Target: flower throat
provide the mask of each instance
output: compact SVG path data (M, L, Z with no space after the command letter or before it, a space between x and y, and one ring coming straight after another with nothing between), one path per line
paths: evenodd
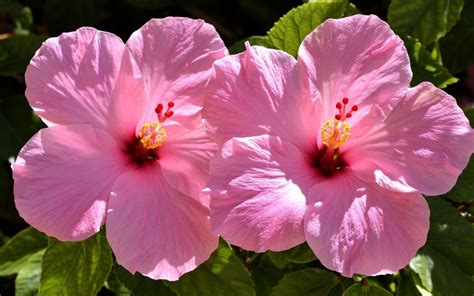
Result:
M128 153L136 164L141 165L149 161L154 160L159 158L157 149L164 144L163 143L167 137L166 129L162 125L165 121L173 116L174 112L171 110L175 105L173 101L167 103L167 110L165 111L162 103L158 104L154 111L157 115L157 121L144 123L137 137L134 138L128 149Z
M339 111L334 117L325 121L321 127L321 136L322 146L313 157L313 164L324 176L330 176L346 167L346 163L340 153L339 148L349 139L350 135L351 126L346 120L347 118L351 118L358 109L358 105L352 105L352 107L348 109L349 99L344 97L341 102L338 102L335 107Z

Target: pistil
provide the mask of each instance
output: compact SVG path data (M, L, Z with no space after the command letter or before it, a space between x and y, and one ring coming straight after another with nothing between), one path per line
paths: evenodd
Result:
M167 136L166 131L162 125L165 121L173 116L174 112L171 110L175 105L173 101L167 103L168 108L164 113L164 107L162 103L159 103L155 109L155 113L157 114L158 121L153 122L149 123L149 122L144 123L138 137L144 148L149 149L156 149L162 145Z
M321 126L322 146L315 157L314 164L322 171L324 175L331 175L336 171L341 169L345 164L340 155L339 148L349 139L350 135L351 126L346 120L347 118L351 118L358 109L358 105L353 105L350 109L348 108L349 98L343 98L341 102L338 102L335 107L339 111L334 117L325 121Z
M158 148L162 146L167 136L166 130L163 126L163 123L174 115L174 111L171 110L175 105L173 101L167 103L167 108L165 111L163 103L159 103L154 110L157 115L157 121L149 122L144 123L137 137L133 140L128 149L128 154L130 154L134 162L140 165L150 160L158 159Z

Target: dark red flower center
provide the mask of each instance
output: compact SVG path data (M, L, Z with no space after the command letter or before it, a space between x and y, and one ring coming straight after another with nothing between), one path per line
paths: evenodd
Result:
M158 148L163 145L163 143L167 137L167 134L163 124L166 120L172 117L175 113L171 110L175 105L174 101L170 101L167 105L167 110L165 111L162 103L158 104L154 111L157 115L157 121L144 123L137 137L136 135L127 147L127 152L131 157L132 161L138 165L142 165L149 161L151 161L159 158L158 152Z
M345 97L341 101L336 104L337 114L332 118L325 121L321 127L321 139L322 143L321 147L317 147L312 159L313 166L318 169L321 174L328 177L342 170L347 164L342 155L339 148L349 139L351 127L346 119L352 117L354 112L358 111L358 106L354 105L349 109L348 107L349 99Z

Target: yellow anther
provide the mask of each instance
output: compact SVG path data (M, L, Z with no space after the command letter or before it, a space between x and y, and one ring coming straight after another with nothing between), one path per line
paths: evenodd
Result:
M159 122L154 122L152 123L145 123L142 128L139 134L140 141L145 149L155 149L161 146L163 142L167 136L166 131Z
M351 126L347 122L334 119L329 119L323 123L321 128L322 136L322 143L327 146L336 149L340 147L349 139Z

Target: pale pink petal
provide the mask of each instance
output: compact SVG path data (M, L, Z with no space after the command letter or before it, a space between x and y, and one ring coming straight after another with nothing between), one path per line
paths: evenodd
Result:
M65 33L58 37L48 39L37 52L31 61L25 73L26 88L26 95L30 104L38 115L49 125L59 124L84 123L106 129L108 124L106 120L112 100L112 94L119 71L124 45L120 38L110 33L99 31L92 28L84 27L73 32Z
M211 162L211 173L209 186L211 190L211 223L214 231L230 243L252 251L261 252L269 250L278 251L287 249L304 242L303 227L303 218L306 205L305 192L315 181L309 164L305 158L295 146L288 142L282 142L279 138L265 135L264 136L244 138L233 138L225 143L221 152Z
M359 108L363 109L375 103L380 104L385 111L389 111L408 87L412 77L408 55L401 39L395 35L388 25L376 16L358 15L341 19L330 19L322 24L305 38L298 53L298 61L302 63L311 80L319 91L321 96L321 108L326 120L335 116L335 104L345 97L349 98L351 103L359 104Z
M309 90L304 73L297 67L295 59L284 52L256 46L251 47L247 43L247 49L244 53L224 58L216 62L214 66L215 73L208 86L208 95L203 112L203 118L207 121L208 131L216 141L220 144L234 137L244 137L271 134L281 136L289 139L293 142L307 146L315 145L315 137L319 127L318 117L315 110L317 95Z
M144 122L156 116L153 111L158 102L167 102L173 100L175 104L174 115L170 120L179 122L190 128L200 123L200 115L205 87L211 73L213 63L227 54L227 49L212 25L206 23L202 20L196 20L180 17L169 17L162 19L152 19L137 31L132 34L126 45L137 62L145 81L145 91L152 105L144 117Z
M75 241L84 239L99 231L105 220L106 209L112 185L116 177L126 170L127 158L119 148L114 138L105 132L87 125L74 125L58 126L60 125L40 130L22 149L16 161L12 166L13 171L15 202L20 215L30 224L34 227L61 240Z
M145 82L136 62L132 58L129 51L125 48L123 55L120 71L113 92L111 105L106 119L108 123L107 130L114 135L120 138L123 142L127 143L136 136L137 124L145 113L150 109L154 109L155 105L151 107L145 92Z
M132 273L137 271L154 279L178 280L181 275L194 269L208 258L218 245L218 238L211 232L207 209L194 200L184 195L168 185L161 175L158 167L151 164L121 175L115 182L109 202L106 228L107 238L119 263Z
M209 203L209 199L202 194L202 191L205 187L208 181L209 171L209 161L217 149L217 145L209 139L202 125L192 131L178 125L170 125L165 128L168 136L162 147L159 148L159 161L163 176L170 186L199 201L207 207Z
M371 182L376 182L385 187L393 190L410 192L415 190L427 195L438 195L448 192L454 185L458 177L467 164L471 155L474 151L474 132L463 112L457 105L455 99L429 83L423 83L416 87L409 89L404 98L387 117L383 122L378 122L369 117L362 121L360 131L357 125L352 128L354 140L347 143L345 155L352 169L356 171L359 177Z
M339 175L313 187L310 193L315 202L309 205L305 218L305 230L306 240L322 264L328 268L339 272L346 277L351 277L355 274L374 275L393 273L407 265L419 248L425 244L429 227L429 208L423 197L418 193L400 193L387 190L373 184L363 183L348 173Z

